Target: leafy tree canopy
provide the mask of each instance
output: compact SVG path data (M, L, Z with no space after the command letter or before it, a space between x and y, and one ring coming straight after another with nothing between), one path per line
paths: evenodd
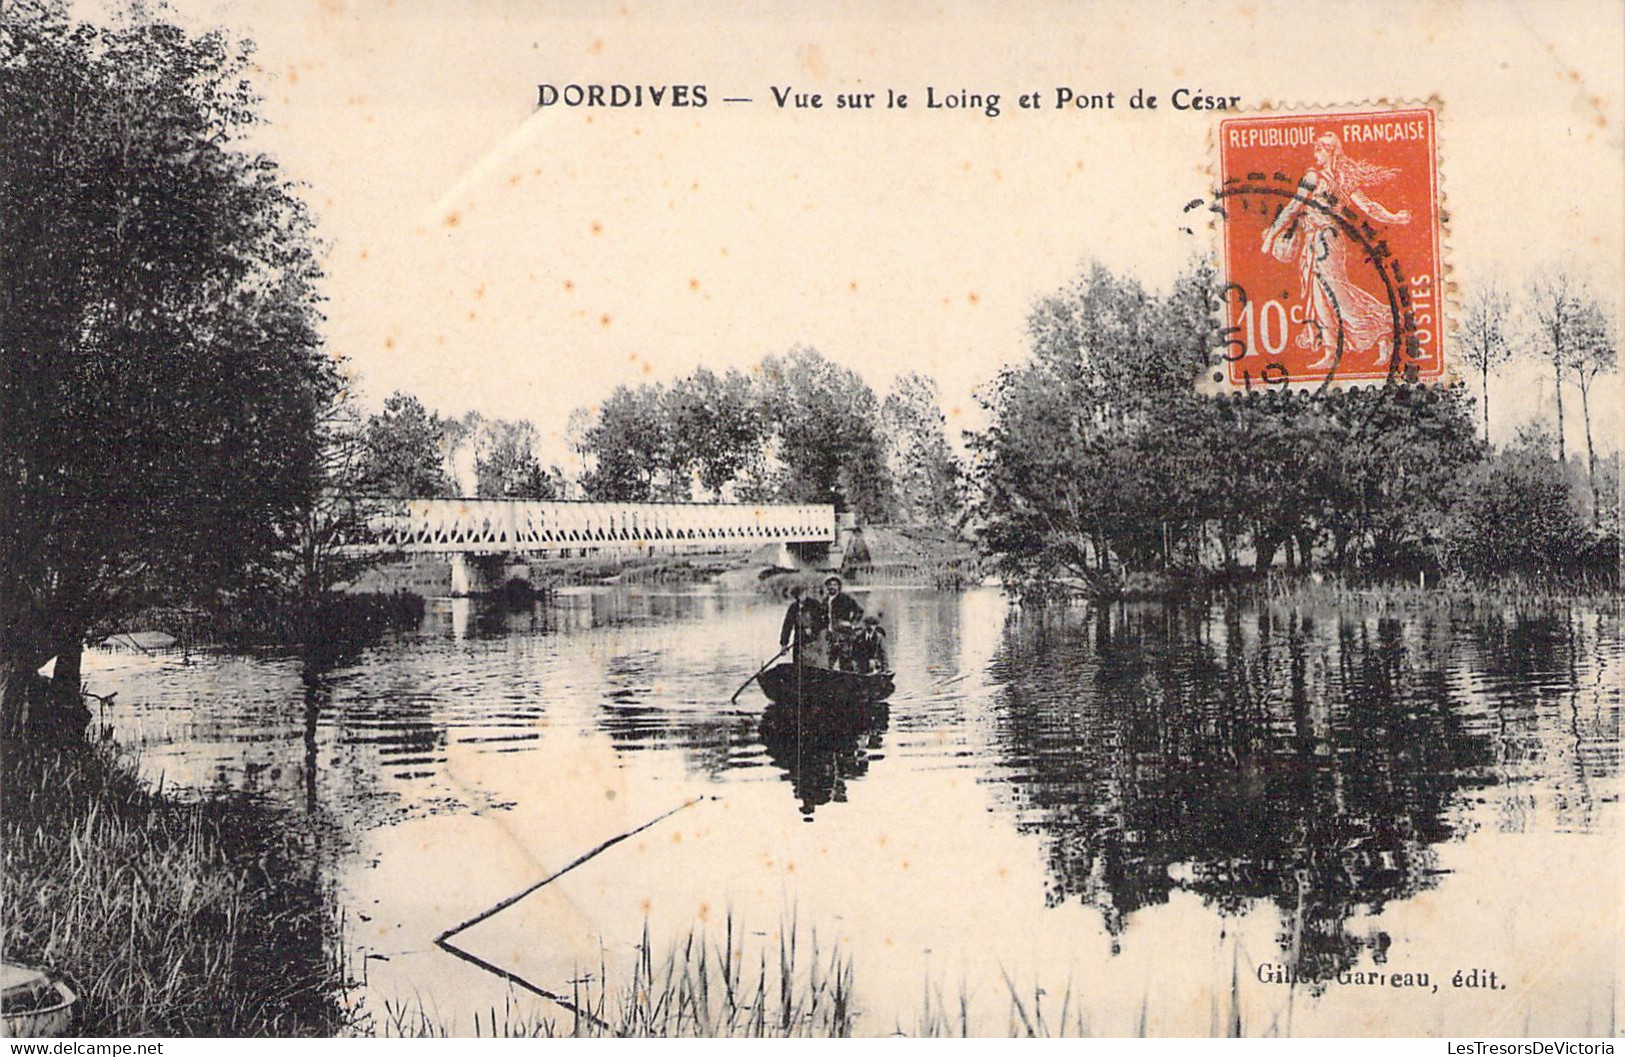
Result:
M243 145L258 104L246 79L248 48L214 32L199 36L139 11L108 27L75 23L63 3L23 0L8 5L0 44L0 137L0 315L3 521L0 566L8 705L17 679L55 654L64 691L76 697L78 647L87 629L147 600L195 598L255 582L316 487L317 413L339 385L335 362L321 347L317 253L306 209L273 160Z
M383 410L369 418L365 432L365 460L362 480L370 493L396 498L453 496L458 491L446 467L447 457L455 441L458 424L428 411L417 397L397 391L386 399Z

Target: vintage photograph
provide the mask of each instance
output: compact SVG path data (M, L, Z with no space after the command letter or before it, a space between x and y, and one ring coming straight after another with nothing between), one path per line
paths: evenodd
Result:
M1614 0L786 4L381 0L11 0L0 23L0 1010L11 1037L1256 1037L1612 1040L1620 1035L1621 331L1625 310L1625 7Z

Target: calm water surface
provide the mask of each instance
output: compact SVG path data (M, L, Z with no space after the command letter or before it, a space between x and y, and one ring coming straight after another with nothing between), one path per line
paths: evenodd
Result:
M877 590L858 597L889 626L898 691L889 704L838 730L819 729L748 690L732 705L728 695L774 649L782 606L768 599L702 588L569 590L519 612L463 601L433 603L421 629L321 670L289 657L99 655L86 665L94 689L120 691L108 720L166 788L249 791L316 818L323 848L314 863L344 908L366 1008L421 1007L455 1030L472 1031L472 1011L502 1006L507 985L433 947L434 935L563 868L606 841L681 808L463 935L461 945L560 994L585 973L625 963L646 922L657 944L733 922L744 943L775 952L783 929L853 956L863 1033L917 1030L928 1008L966 1009L973 1032L1008 1029L1010 987L1070 1011L1097 1034L1205 1034L1227 1030L1234 977L1246 1033L1612 1034L1618 891L1619 667L1625 659L1617 614L1580 609L1537 615L1292 608L1139 606L1022 613L992 591ZM1496 988L1453 988L1454 972L1496 972ZM1393 977L1426 973L1427 985L1393 988Z

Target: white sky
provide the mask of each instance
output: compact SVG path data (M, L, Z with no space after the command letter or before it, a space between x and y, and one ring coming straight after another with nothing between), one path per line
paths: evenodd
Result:
M920 368L940 380L953 426L976 424L970 392L1025 351L1024 319L1034 299L1059 287L1091 256L1161 289L1206 236L1181 233L1184 204L1209 190L1214 115L1121 109L1137 85L1163 96L1180 86L1242 96L1245 104L1438 98L1450 261L1464 286L1494 272L1520 286L1531 271L1566 261L1589 277L1617 314L1625 279L1624 5L1609 3L1115 4L672 5L374 0L173 0L187 22L224 26L259 43L268 148L303 182L329 245L329 343L358 369L369 406L401 387L440 411L533 419L558 459L566 415L624 383L670 379L702 363L722 369L804 342L860 372L882 393L898 372ZM706 109L535 110L537 83L706 84ZM777 112L768 89L776 83L825 93L898 88L916 101L908 112ZM1525 368L1491 390L1497 436L1552 402L1546 375ZM1001 94L1001 117L921 109L925 85ZM1115 113L1059 113L1049 107L1058 86L1119 94ZM1598 398L1597 438L1610 449L1620 429L1618 382ZM1015 95L1042 90L1047 109L1019 113ZM1582 444L1575 393L1570 444ZM753 105L723 105L722 96L752 96Z

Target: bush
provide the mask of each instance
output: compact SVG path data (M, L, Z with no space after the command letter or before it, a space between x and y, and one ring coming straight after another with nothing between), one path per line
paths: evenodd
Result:
M1442 563L1452 572L1476 578L1517 574L1541 578L1571 575L1579 569L1593 539L1581 515L1580 502L1563 467L1546 453L1542 437L1526 435L1515 445L1475 469L1448 518L1442 546Z

